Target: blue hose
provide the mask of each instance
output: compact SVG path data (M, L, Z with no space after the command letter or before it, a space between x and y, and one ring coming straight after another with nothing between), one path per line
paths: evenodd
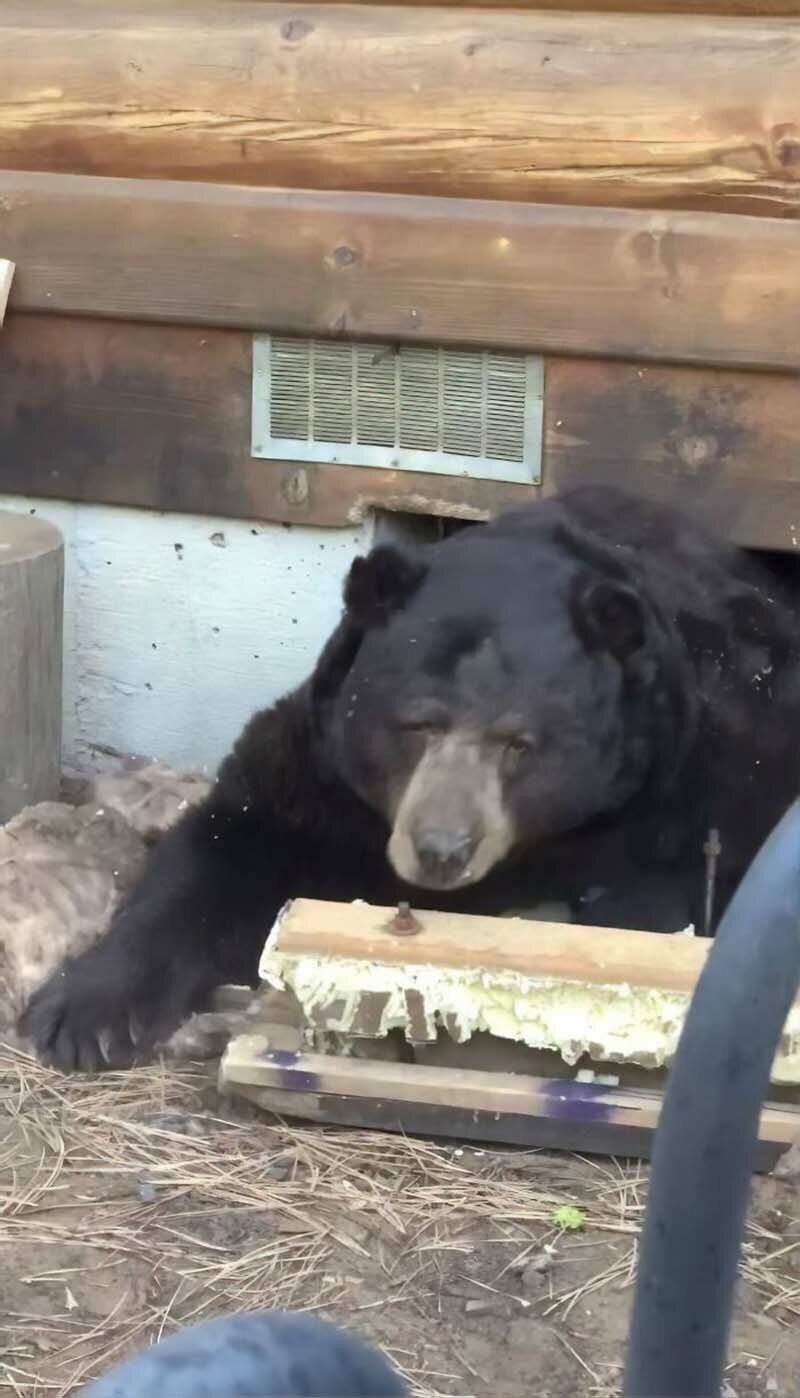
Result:
M755 1156L759 1120L782 1030L800 982L800 802L796 802L771 834L738 889L720 925L689 1010L670 1075L655 1144L630 1333L624 1398L717 1398L721 1390L735 1284Z
M83 1398L407 1398L408 1386L382 1354L352 1334L314 1315L265 1312L228 1316L185 1329L144 1351L89 1386Z

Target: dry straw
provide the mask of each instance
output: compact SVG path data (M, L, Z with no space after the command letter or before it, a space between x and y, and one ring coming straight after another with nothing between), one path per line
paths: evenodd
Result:
M616 1261L570 1289L558 1291L549 1274L535 1312L559 1324L559 1337L585 1371L589 1392L611 1394L614 1386L576 1349L568 1319L577 1304L602 1287L631 1287L647 1175L642 1166L533 1153L473 1150L372 1132L296 1127L218 1103L206 1067L161 1065L93 1078L63 1078L11 1046L0 1049L0 1280L17 1275L17 1257L41 1259L41 1268L21 1282L50 1282L62 1301L46 1314L40 1302L6 1316L0 1352L0 1393L67 1395L125 1354L182 1324L225 1312L262 1307L318 1309L356 1325L383 1342L419 1396L465 1391L465 1369L432 1367L429 1347L415 1343L420 1319L441 1303L443 1288L460 1279L478 1295L493 1292L530 1308L519 1290L519 1274L530 1261L564 1245L553 1216L565 1202L585 1210L586 1227L568 1241L576 1249L616 1236ZM786 1323L800 1315L800 1287L789 1269L790 1251L778 1235L751 1223L743 1269L768 1311ZM101 1320L75 1300L82 1278L91 1273L122 1279L135 1274L145 1282L120 1293ZM386 1325L405 1314L408 1319L402 1342Z

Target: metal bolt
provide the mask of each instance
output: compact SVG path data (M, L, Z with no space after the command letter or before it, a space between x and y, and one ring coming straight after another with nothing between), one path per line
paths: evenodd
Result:
M399 901L397 912L388 924L388 930L396 935L404 936L417 934L421 929L421 924L411 911L409 901Z
M712 827L709 831L707 840L702 847L705 858L704 932L706 936L711 936L713 927L714 904L715 898L718 860L722 852L722 848L719 831Z

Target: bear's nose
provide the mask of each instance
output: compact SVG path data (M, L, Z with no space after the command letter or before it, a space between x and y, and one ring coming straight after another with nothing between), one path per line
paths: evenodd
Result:
M462 874L476 846L476 838L472 831L466 828L448 829L428 828L419 832L415 839L415 850L421 874L425 879L444 886L453 882Z

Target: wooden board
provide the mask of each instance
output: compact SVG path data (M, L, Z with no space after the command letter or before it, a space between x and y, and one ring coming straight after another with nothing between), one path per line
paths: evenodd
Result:
M652 988L692 995L712 942L692 937L655 937L650 932L437 912L414 910L420 930L412 935L397 935L393 930L394 909L356 903L345 904L311 899L294 899L281 914L275 951L288 958L339 958L401 966L412 963L465 971L513 972L535 980L550 978L594 984Z
M372 195L300 194L205 185L7 173L0 173L0 246L19 263L9 305L18 309L328 335L337 334L633 359L797 370L800 365L800 235L796 222L691 214L660 214Z
M537 1078L524 1075L429 1067L272 1050L255 1038L233 1040L222 1060L219 1079L222 1090L238 1093L273 1112L336 1124L522 1145L532 1148L576 1150L615 1155L649 1155L661 1107L660 1093L573 1080ZM768 1169L799 1134L800 1109L767 1103L760 1120L758 1169Z
M266 0L204 0L167 7L159 0L98 0L65 6L61 0L6 0L0 11L0 167L156 177L195 178L297 188L370 190L624 206L701 208L782 216L797 213L800 167L796 96L800 79L800 26L793 20L609 14L309 3L296 12Z
M548 1117L468 1110L440 1104L396 1102L382 1098L349 1097L339 1094L302 1092L284 1089L235 1086L236 1095L277 1116L328 1125L399 1133L403 1135L450 1139L486 1144L519 1146L531 1150L566 1150L581 1153L649 1159L655 1133L635 1121L579 1120L554 1120ZM783 1150L768 1143L758 1165L765 1171L772 1169Z
M450 477L343 466L304 466L250 458L251 342L248 333L9 314L0 341L0 491L257 520L341 526L359 520L371 508L479 518L538 495L537 489ZM682 502L739 541L761 547L796 549L800 531L800 395L796 377L548 359L545 374L544 492L581 480L610 480Z

